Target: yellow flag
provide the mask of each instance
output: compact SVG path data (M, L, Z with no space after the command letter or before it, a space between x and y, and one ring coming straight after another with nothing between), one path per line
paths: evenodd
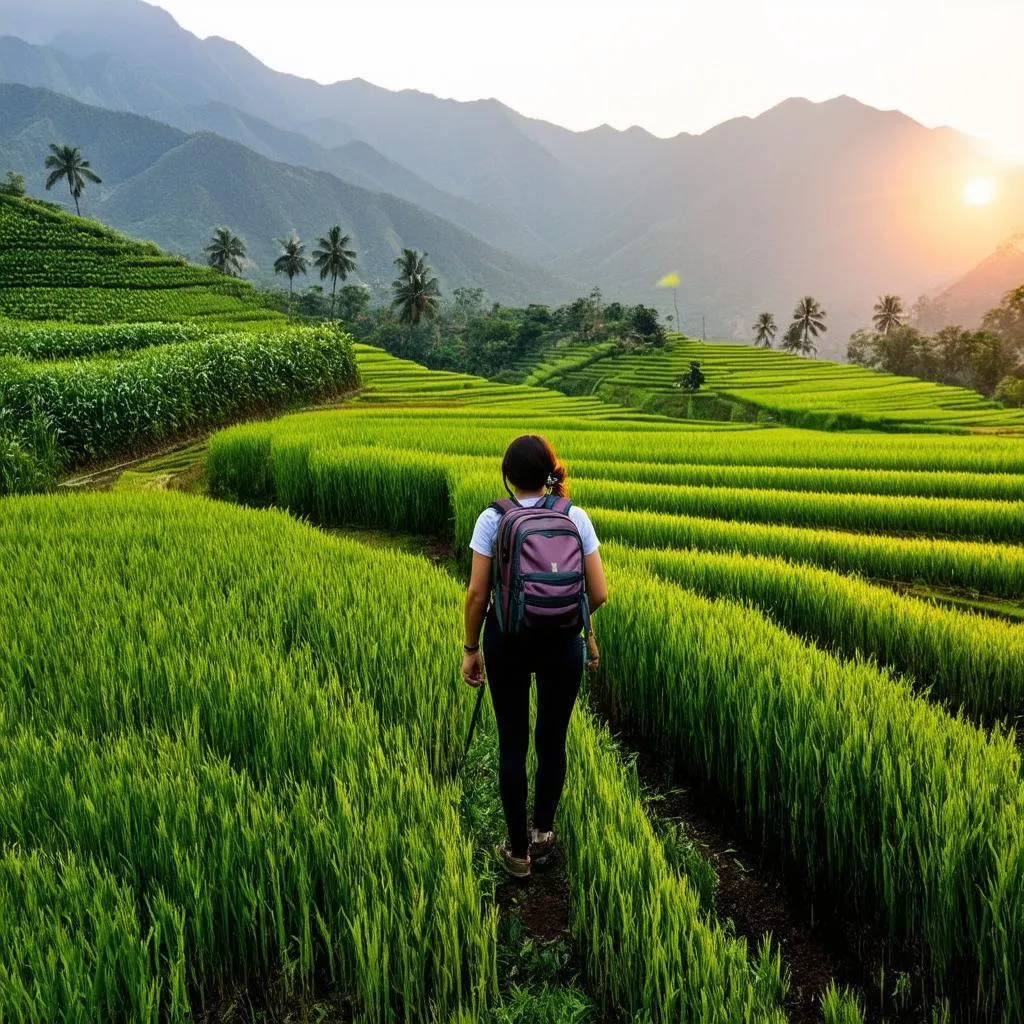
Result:
M671 272L662 277L657 283L657 287L672 288L678 287L680 283L680 278L678 274L674 272Z

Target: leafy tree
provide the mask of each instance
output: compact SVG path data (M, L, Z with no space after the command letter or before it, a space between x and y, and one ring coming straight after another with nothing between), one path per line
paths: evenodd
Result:
M700 361L691 361L689 365L689 370L679 379L678 386L685 391L692 393L696 392L704 383L706 378L701 369L701 365Z
M9 171L4 181L0 183L0 194L3 194L18 197L24 197L26 193L25 179L24 176L13 171Z
M783 346L804 355L816 353L816 347L811 339L828 330L825 321L827 315L816 299L811 296L807 296L799 301L794 311L792 323L787 331Z
M1019 408L1024 406L1024 377L1008 375L1002 379L996 389L994 397L1006 405Z
M210 242L204 250L208 255L207 259L208 265L222 274L235 277L239 276L244 262L247 258L245 243L227 227L219 227L215 229Z
M489 377L497 372L515 356L519 334L519 322L514 310L498 307L483 315L471 318L466 335L466 368L469 372Z
M982 328L998 335L1024 355L1024 284L1005 295L998 307L987 312L982 322Z
M347 277L356 267L356 251L349 248L351 241L350 236L342 233L340 226L334 226L329 229L327 236L317 239L317 246L312 253L314 266L319 269L321 281L331 276L332 280L331 319L334 318L335 305L338 280L345 281Z
M91 168L89 161L83 160L79 147L61 146L50 143L50 153L45 160L45 168L51 171L45 182L45 187L48 191L58 182L63 179L67 180L70 193L75 202L76 212L80 215L79 199L83 193L88 182L101 183L101 179Z
M393 296L391 306L397 310L400 322L413 326L418 325L421 319L432 320L437 317L440 307L440 288L431 268L425 262L427 253L420 254L415 250L404 248L401 256L395 259L394 263L400 273L392 284Z
M338 317L351 329L356 329L356 325L365 318L370 306L370 291L366 286L358 285L344 285L340 291L338 298Z
M767 348L771 348L778 330L774 314L768 312L764 312L758 315L757 321L754 326L754 339L755 345Z
M665 331L659 321L659 315L656 309L639 304L629 309L625 323L628 339L636 344L655 347L664 344L665 338Z
M786 330L780 343L780 348L788 352L795 353L800 351L802 346L801 330L799 324L792 322Z
M289 301L291 305L294 278L299 274L306 274L308 269L308 261L305 255L305 246L296 234L286 239L279 239L278 243L282 249L281 255L274 261L274 270L276 274L286 274L289 280Z
M906 317L902 301L897 295L887 294L880 297L873 310L873 321L876 331L885 335L895 328L902 327L906 322Z

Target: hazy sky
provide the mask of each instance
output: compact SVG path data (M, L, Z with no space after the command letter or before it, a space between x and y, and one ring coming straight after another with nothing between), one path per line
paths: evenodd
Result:
M360 77L390 89L413 88L461 100L495 97L522 112L580 130L605 122L622 129L636 123L659 135L701 131L733 116L758 113L791 95L820 100L844 93L881 108L899 108L929 126L948 124L996 143L999 149L1024 163L1024 65L1019 48L1024 35L1024 0L815 0L807 3L763 0L628 0L616 3L578 0L360 0L266 2L262 0L159 0L187 28L201 36L216 34L238 41L271 67L324 81Z

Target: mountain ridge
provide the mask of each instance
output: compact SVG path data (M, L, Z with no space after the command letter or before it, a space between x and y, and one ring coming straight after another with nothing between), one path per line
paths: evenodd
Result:
M847 95L821 101L791 98L754 117L733 118L702 133L659 138L636 126L622 130L604 126L577 132L520 114L493 98L463 103L415 90L391 92L358 78L326 85L271 69L230 39L200 39L135 0L84 0L67 27L58 20L59 0L38 0L30 13L9 14L22 0L0 0L0 33L30 20L37 39L51 42L63 26L75 36L66 46L92 58L74 72L104 105L147 104L170 124L197 116L183 108L219 102L331 150L357 140L372 148L392 169L389 187L495 244L565 277L671 312L672 298L654 286L666 271L678 271L685 329L740 340L762 309L784 320L799 296L814 293L831 313L823 353L842 355L850 330L866 324L878 293L898 292L908 300L951 284L983 259L1015 228L1024 226L1024 171L1010 175L979 154L974 141L949 128L929 129L899 111L880 111ZM1000 176L1001 208L969 209L960 197L964 181L978 175ZM59 77L60 59L36 54L39 76ZM370 168L362 163L346 171L363 185ZM0 79L28 71L4 66L0 45ZM323 154L291 158L321 166Z
M271 161L238 143L208 132L190 134L141 116L81 104L55 93L23 86L0 85L0 157L26 175L32 194L64 199L60 194L43 192L41 167L50 139L88 134L92 140L89 153L105 182L88 190L83 210L134 236L150 237L162 246L202 262L202 249L214 227L225 223L245 238L257 265L256 279L271 280L276 238L297 230L307 240L325 232L332 223L342 223L360 254L360 278L384 293L393 275L392 261L404 246L426 249L444 287L481 286L493 299L506 302L563 301L575 290L547 271L493 247L460 228L394 196L362 190L328 173Z

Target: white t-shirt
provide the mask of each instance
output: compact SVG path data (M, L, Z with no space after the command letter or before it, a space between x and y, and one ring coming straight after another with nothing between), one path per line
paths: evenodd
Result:
M493 557L501 515L495 509L487 508L478 516L469 546L474 551L486 557ZM573 504L568 514L579 530L583 543L584 556L588 556L598 549L599 542L595 531L587 512ZM543 495L518 499L522 506L534 506L543 500Z

